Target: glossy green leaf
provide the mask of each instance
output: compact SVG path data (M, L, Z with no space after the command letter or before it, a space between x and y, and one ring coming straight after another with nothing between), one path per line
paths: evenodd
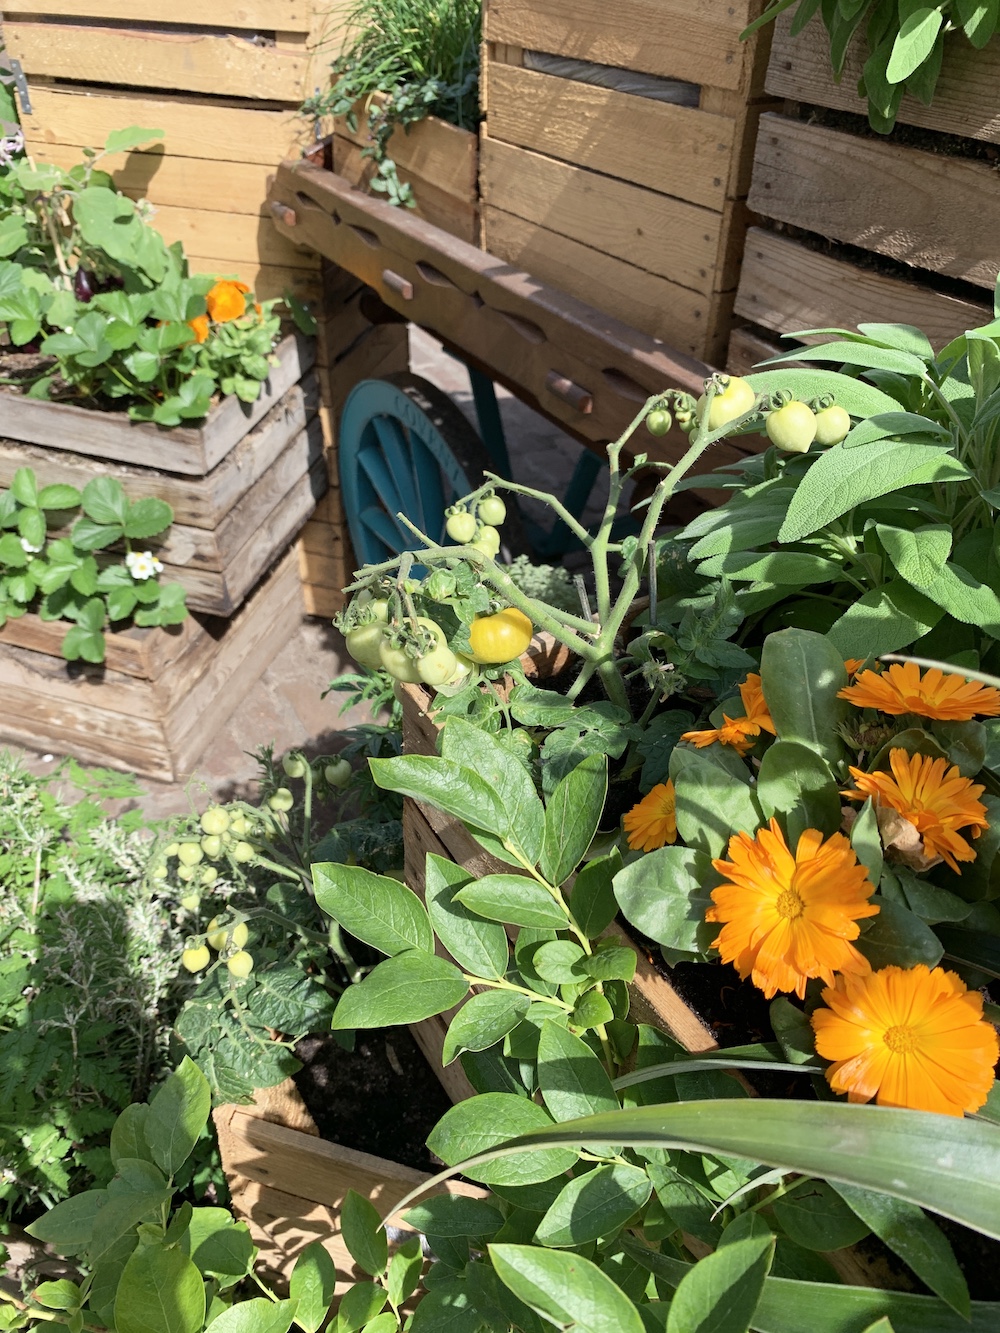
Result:
M200 1333L204 1324L206 1304L205 1290L200 1272L192 1261L179 1248L140 1244L126 1263L118 1287L114 1309L116 1333Z
M199 1207L193 1209L181 1246L204 1276L211 1275L221 1278L223 1286L229 1286L234 1281L245 1276L250 1271L256 1251L246 1223L235 1221L227 1208Z
M844 657L874 658L907 646L934 628L944 613L941 607L904 581L898 580L867 591L843 613L830 629L829 639Z
M312 865L312 875L316 899L321 909L357 938L382 953L392 956L414 949L433 952L434 938L427 912L414 892L394 878L378 875L359 866L331 863Z
M170 1075L151 1100L145 1121L144 1132L153 1161L168 1175L174 1174L187 1159L207 1122L211 1107L210 1085L198 1067L189 1057L185 1057L178 1069Z
M306 1333L316 1333L325 1319L334 1296L337 1280L336 1268L323 1243L317 1240L306 1246L297 1257L289 1283L289 1296L295 1303L294 1322Z
M798 742L781 740L770 746L762 758L758 774L757 797L765 818L777 816L786 829L789 847L796 847L799 838L806 829L817 829L828 837L839 830L841 819L841 801L838 787L828 763L812 748Z
M562 929L567 927L567 914L551 894L535 880L522 876L503 873L485 876L459 890L455 896L457 901L473 912L490 920L521 926Z
M580 973L574 971L574 965L585 957L582 946L568 939L557 939L543 943L533 951L532 962L535 973L545 980L557 984L572 984L582 979Z
M616 849L608 855L588 861L577 874L571 891L570 904L574 919L581 930L590 939L597 939L614 919L618 911L613 882L622 865L620 852Z
M846 1203L832 1186L821 1180L801 1181L772 1205L775 1217L786 1235L805 1248L820 1251L833 1251L855 1244L868 1234L870 1228Z
M108 1196L105 1189L89 1190L58 1203L25 1228L35 1239L51 1245L58 1253L69 1254L77 1252L89 1243L99 1211L106 1205Z
M501 808L495 791L479 774L451 760L427 755L404 755L386 759L371 759L368 763L377 786L426 803L473 826L499 836L506 832L508 817Z
M509 961L509 947L508 938L502 924L484 919L464 906L456 897L457 893L472 882L474 877L448 859L428 853L425 866L425 903L432 927L441 942L457 963L472 975L494 979L502 978L506 973Z
M774 1236L759 1236L732 1242L694 1265L678 1286L672 1299L666 1333L745 1333L749 1330L774 1253L775 1241Z
M834 1188L861 1220L895 1253L911 1268L915 1275L959 1314L968 1319L970 1312L970 1299L967 1285L948 1239L920 1207L889 1196L839 1182Z
M343 1296L339 1305L337 1318L330 1327L330 1333L356 1333L383 1310L387 1300L387 1295L383 1286L372 1283L359 1283L352 1286Z
M471 771L495 793L496 803L501 814L501 826L495 830L483 824L487 831L506 835L521 848L527 861L532 865L537 864L542 852L545 822L545 812L530 775L521 760L490 733L462 719L452 717L446 721L440 740L442 757L461 764L467 771Z
M142 1159L153 1161L145 1135L145 1125L149 1108L146 1103L132 1103L119 1114L112 1129L110 1146L112 1161L116 1166L120 1159Z
M528 997L511 991L490 990L472 996L452 1019L445 1037L441 1057L442 1066L447 1066L464 1051L480 1051L492 1047L517 1025L527 1012L530 1002Z
M899 412L899 403L889 395L865 381L833 371L789 367L755 372L745 377L757 393L787 389L804 402L829 393L852 417L866 418L883 413ZM786 353L788 360L798 360L799 347Z
M400 1246L393 1255L389 1263L386 1287L388 1298L393 1307L398 1308L412 1295L419 1283L423 1260L420 1237L413 1237Z
M539 1044L537 1077L545 1105L557 1122L616 1109L619 1103L604 1065L584 1041L556 1023L547 1020L542 1026Z
M672 753L670 767L675 789L675 808L678 834L690 850L696 850L711 858L723 855L731 836L740 831L754 832L762 821L759 807L751 789L709 758L697 751L679 745Z
M544 837L540 866L542 873L552 885L562 885L583 859L596 832L604 807L607 790L607 756L603 754L590 754L558 783L546 805Z
M572 1326L576 1333L643 1333L642 1320L628 1296L592 1262L572 1253L542 1249L532 1246L494 1244L489 1247L489 1254L498 1277L524 1303L550 1321L562 1327Z
M843 656L825 635L802 629L788 629L768 635L764 643L761 658L761 687L779 739L800 744L812 749L830 764L836 764L843 754L843 745L836 732L850 712L850 704L836 696L848 684Z
M212 1333L288 1333L294 1319L295 1303L289 1300L273 1301L262 1296L238 1303L214 1318L208 1327Z
M372 1277L377 1277L384 1272L388 1258L387 1238L377 1210L370 1201L352 1189L348 1189L341 1207L341 1227L343 1240L351 1255L359 1266Z
M403 1219L406 1225L422 1232L445 1238L462 1237L478 1238L495 1234L503 1223L503 1215L488 1201L455 1194L440 1194L426 1199L408 1211Z
M341 994L331 1025L334 1030L391 1026L418 1022L442 1012L461 1002L468 992L468 984L454 963L432 954L414 950L393 957L378 965L361 982L351 986Z
M941 960L944 950L939 938L931 928L914 913L899 904L879 898L880 913L866 922L856 945L876 970L891 965L908 968L921 963L933 968Z
M446 1112L427 1138L428 1150L450 1165L476 1154L487 1151L513 1137L552 1126L552 1119L544 1108L517 1095L502 1093L487 1093L457 1104ZM559 1148L525 1154L521 1159L499 1160L469 1170L466 1175L485 1184L528 1185L550 1180L571 1168L578 1159L574 1149Z
M658 849L625 866L614 878L614 894L626 920L643 934L663 945L688 952L702 952L715 934L706 926L705 913L711 905L710 891L721 879L712 867L711 858L704 852L677 846Z
M620 1163L600 1166L573 1179L564 1187L539 1224L535 1236L537 1244L555 1248L572 1247L612 1235L646 1204L653 1188L646 1171Z

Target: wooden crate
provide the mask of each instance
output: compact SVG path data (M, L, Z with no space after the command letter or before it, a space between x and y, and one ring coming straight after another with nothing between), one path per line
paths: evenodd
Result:
M280 350L280 363L257 404L249 412L232 397L217 405L202 426L167 431L113 414L5 395L4 430L16 438L0 438L0 487L7 487L19 466L33 467L42 484L65 483L81 489L97 475L117 478L131 499L155 495L171 504L176 519L163 540L148 543L165 565L164 577L183 585L191 609L225 617L233 614L264 573L304 525L327 488L316 378L309 370L315 350L307 341L287 338ZM134 462L111 461L126 457Z
M738 33L759 10L758 0L712 0L694 10L682 0L628 0L615 8L613 22L600 0L489 0L485 14L485 120L481 144L482 237L484 248L676 348L717 364L725 353L747 219L745 200L758 118L766 102L762 86L769 32L741 44ZM566 57L692 83L697 106L676 105L526 68L526 51Z
M397 129L390 138L387 155L395 162L400 180L412 186L415 215L471 244L477 244L479 233L478 195L478 135L430 116L407 130ZM368 187L375 169L371 159L362 156L362 151L370 142L363 104L356 108L358 128L352 131L344 118L335 120L333 146L333 170L353 184Z
M166 140L146 151L117 155L107 162L118 185L132 197L146 196L157 208L156 224L168 242L182 240L194 271L233 275L247 282L261 299L279 296L289 287L303 297L316 294L317 257L278 235L266 207L267 175L284 157L297 156L312 136L312 126L295 112L301 103L324 79L329 62L337 54L340 32L328 6L316 0L218 0L209 8L187 0L16 0L2 12L8 54L20 61L28 81L32 109L22 115L28 151L37 158L67 165L81 160L80 147L101 147L110 131L130 125L164 129Z
M383 1213L429 1176L411 1168L322 1140L291 1078L277 1087L257 1091L253 1106L223 1105L213 1113L223 1166L231 1192L233 1213L247 1224L260 1251L259 1264L269 1276L287 1279L302 1248L319 1239L333 1258L338 1274L337 1297L341 1296L355 1280L365 1279L344 1244L339 1228L339 1208L348 1189L354 1189ZM450 1181L444 1190L469 1197L484 1198L486 1191L463 1181Z
M295 630L302 616L296 557L289 552L230 621L194 616L172 629L132 629L108 636L105 664L65 663L60 648L68 623L43 621L33 614L8 621L0 631L0 693L5 701L0 722L0 741L58 753L163 781L186 779L207 746Z
M407 798L404 803L404 863L406 884L422 895L426 855L431 852L456 862L477 877L510 871L510 867L485 851L459 821L434 808ZM636 974L629 986L632 1020L655 1025L669 1033L691 1052L715 1049L717 1042L699 1017L681 998L648 953L637 945L615 922L603 934L634 950L636 957ZM438 727L429 711L432 697L422 686L399 684L396 691L402 707L403 746L405 754L437 754ZM440 1054L453 1011L410 1026L411 1032L454 1102L476 1094L458 1063L443 1067ZM527 674L542 677L554 674L567 659L566 651L541 634L521 660Z
M977 53L959 33L947 39L942 75L931 107L904 98L898 124L919 127L881 137L867 129L866 104L855 92L863 58L857 44L850 50L842 81L835 82L829 67L827 38L817 17L797 38L790 37L790 17L778 19L765 86L770 94L787 98L785 113L762 116L748 203L763 223L750 231L735 308L765 349L774 337L797 329L893 320L919 326L936 347L993 317L989 299L1000 265L1000 184L993 161L984 160L981 142L1000 142L995 92L1000 62L1000 41ZM742 369L748 347L743 333L736 335L730 365ZM853 111L860 119L829 115Z

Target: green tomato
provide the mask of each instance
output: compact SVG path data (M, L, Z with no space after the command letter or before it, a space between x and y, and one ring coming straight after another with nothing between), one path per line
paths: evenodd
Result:
M469 658L461 654L456 654L456 669L454 675L445 683L449 685L465 684L478 675L478 666Z
M157 880L162 880L167 878L168 874L168 868L165 863L159 863L151 869L150 874L152 879Z
M291 791L284 787L279 787L271 796L268 801L268 805L270 809L276 812L288 812L294 807L294 797Z
M458 511L448 517L446 524L446 532L449 538L458 544L465 544L474 539L477 529L477 525L475 517L467 511Z
M197 872L196 867L184 865L180 865L176 871L177 878L185 883L192 882L195 878Z
M211 955L208 948L204 944L187 948L183 951L181 959L182 965L187 971L193 973L203 970L211 962Z
M201 847L198 843L190 842L180 844L177 855L183 866L192 867L202 861L204 854Z
M499 496L493 495L488 495L479 502L477 509L478 516L481 522L487 525L498 526L505 521L507 513L505 502Z
M250 831L248 822L244 814L237 811L231 818L229 826L229 830L235 837L239 838L243 837Z
M409 656L403 648L390 645L387 641L383 641L379 649L380 667L395 679L404 683L417 683L420 679L415 659Z
M335 789L343 789L350 780L352 773L350 762L343 758L337 758L324 767L324 776L328 784Z
M209 886L215 883L219 876L219 872L217 868L213 866L203 866L200 871L200 881L203 886Z
M823 446L831 446L841 442L851 430L851 417L845 409L835 404L815 414L816 444Z
M803 402L794 400L769 414L766 420L766 433L771 442L782 451L793 453L806 453L816 436L816 418L811 409Z
M481 529L476 540L477 547L485 547L492 558L496 556L500 549L501 541L499 532L495 527L486 525Z
M200 822L203 832L210 836L223 834L230 826L231 819L229 813L223 808L218 806L208 807L201 817Z
M667 435L671 428L672 424L671 414L667 411L662 409L655 409L648 414L645 424L648 431L652 436L661 437Z
M747 381L738 377L731 377L724 389L717 391L713 399L708 425L710 431L717 430L748 411L754 404L756 397L754 390ZM707 404L707 394L703 394L698 400L696 406L696 416L700 423Z
M455 675L458 665L457 657L444 643L417 659L417 668L421 682L433 686L438 686L449 682Z
M371 617L382 622L387 622L389 614L389 604L386 598L377 597L367 588L358 593L354 600L354 605L366 608Z
M241 949L228 959L226 965L231 975L239 979L246 979L252 971L254 966L254 960L251 954Z
M222 836L218 835L208 835L201 839L201 847L205 855L212 859L216 859L221 855L223 848Z
M288 754L282 760L282 767L284 772L289 778L296 779L300 779L305 776L308 766L304 757L299 754Z
M216 916L209 924L208 931L206 936L207 942L215 951L221 951L230 944L237 949L242 949L247 942L249 937L248 927L243 921L231 927L219 927L219 920Z
M234 861L241 864L245 864L253 861L256 857L257 853L255 848L249 843L245 841L237 841L233 847L231 854Z
M180 905L187 911L193 913L197 913L200 907L201 899L199 894L193 892L184 895L180 899Z
M384 635L384 625L379 621L373 621L346 632L345 642L348 651L359 664L377 671L381 667L380 650Z

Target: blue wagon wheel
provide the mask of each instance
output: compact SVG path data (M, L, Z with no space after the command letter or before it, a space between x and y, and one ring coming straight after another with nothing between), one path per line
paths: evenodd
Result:
M356 557L361 564L377 564L414 547L417 539L396 517L402 512L434 541L445 542L446 508L482 484L484 472L493 468L489 454L477 433L450 399L426 379L407 373L396 373L382 379L361 381L348 395L341 418L338 445L338 464L346 517ZM519 552L526 547L515 507L511 504L503 533L506 548Z

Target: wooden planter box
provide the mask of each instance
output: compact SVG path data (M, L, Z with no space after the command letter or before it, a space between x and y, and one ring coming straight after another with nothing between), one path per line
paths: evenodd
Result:
M191 617L175 628L130 629L107 637L106 662L101 665L64 662L60 647L68 622L46 622L31 614L8 622L0 631L0 741L71 755L75 758L167 782L187 777L206 747L298 626L302 612L296 556L287 554L231 620Z
M364 1280L340 1235L339 1208L349 1188L369 1199L381 1214L429 1177L420 1171L322 1140L291 1078L277 1087L258 1091L253 1106L224 1105L213 1112L223 1165L232 1196L234 1214L248 1224L266 1270L286 1280L302 1248L318 1239L324 1243L342 1278L336 1291L339 1298L355 1279ZM450 1181L446 1191L474 1198L485 1197L486 1191L462 1181Z
M696 7L681 0L625 0L611 9L597 0L487 0L485 11L484 111L481 148L482 243L486 250L672 346L714 364L723 364L747 221L746 198L758 118L766 102L762 85L770 32L741 44L738 33L761 8L757 0L714 0ZM602 69L687 82L689 105L672 104L639 91L634 79L629 92L585 82L580 71L568 77L530 67L540 54L586 62L599 76Z
M816 17L796 39L790 36L790 18L778 19L765 86L771 94L789 99L785 113L762 116L748 202L762 223L750 231L735 309L756 327L749 334L766 340L753 349L758 355L781 334L800 329L893 320L918 325L937 347L992 318L990 298L1000 264L1000 185L993 162L983 160L982 143L1000 143L996 91L1000 68L1000 41L976 52L959 32L947 39L940 81L931 107L904 98L897 123L920 128L877 137L860 118L855 126L843 115L831 126L828 110L866 116L866 103L855 93L864 55L855 43L839 84L829 69L827 35ZM730 363L733 369L747 369L742 333L736 333ZM802 115L810 106L825 109L812 118Z
M432 852L455 862L477 877L498 873L510 873L510 866L494 858L481 847L458 820L435 809L407 798L404 802L404 866L407 885L423 894L426 854ZM668 1032L691 1052L713 1049L718 1045L700 1018L680 997L646 952L634 943L616 922L603 933L636 952L635 980L629 985L632 1019L637 1022L651 1024ZM396 689L402 708L403 748L406 753L436 755L438 726L428 712L432 697L422 686L401 684ZM450 1096L457 1101L476 1094L458 1062L443 1068L440 1055L448 1025L455 1010L414 1025L409 1028ZM528 674L551 675L565 660L564 650L547 645L544 656L538 657L537 642L522 661Z
M0 487L8 487L18 466L31 466L43 484L67 483L80 489L98 474L117 478L132 499L154 494L174 508L175 521L163 542L149 541L165 565L164 577L183 584L191 609L217 615L230 616L307 520L327 487L315 378L307 375L315 355L310 342L289 337L278 347L279 363L259 400L248 409L231 396L219 402L201 426L166 429L129 421L126 416L4 394L0 400L4 437L0 439Z
M412 186L416 216L471 244L479 244L478 189L478 135L434 117L429 117L407 130L397 129L389 140L388 154L397 166L399 179ZM353 184L367 189L375 171L373 161L362 156L362 149L370 143L364 104L356 108L359 129L352 131L341 117L336 120L333 144L333 170Z

